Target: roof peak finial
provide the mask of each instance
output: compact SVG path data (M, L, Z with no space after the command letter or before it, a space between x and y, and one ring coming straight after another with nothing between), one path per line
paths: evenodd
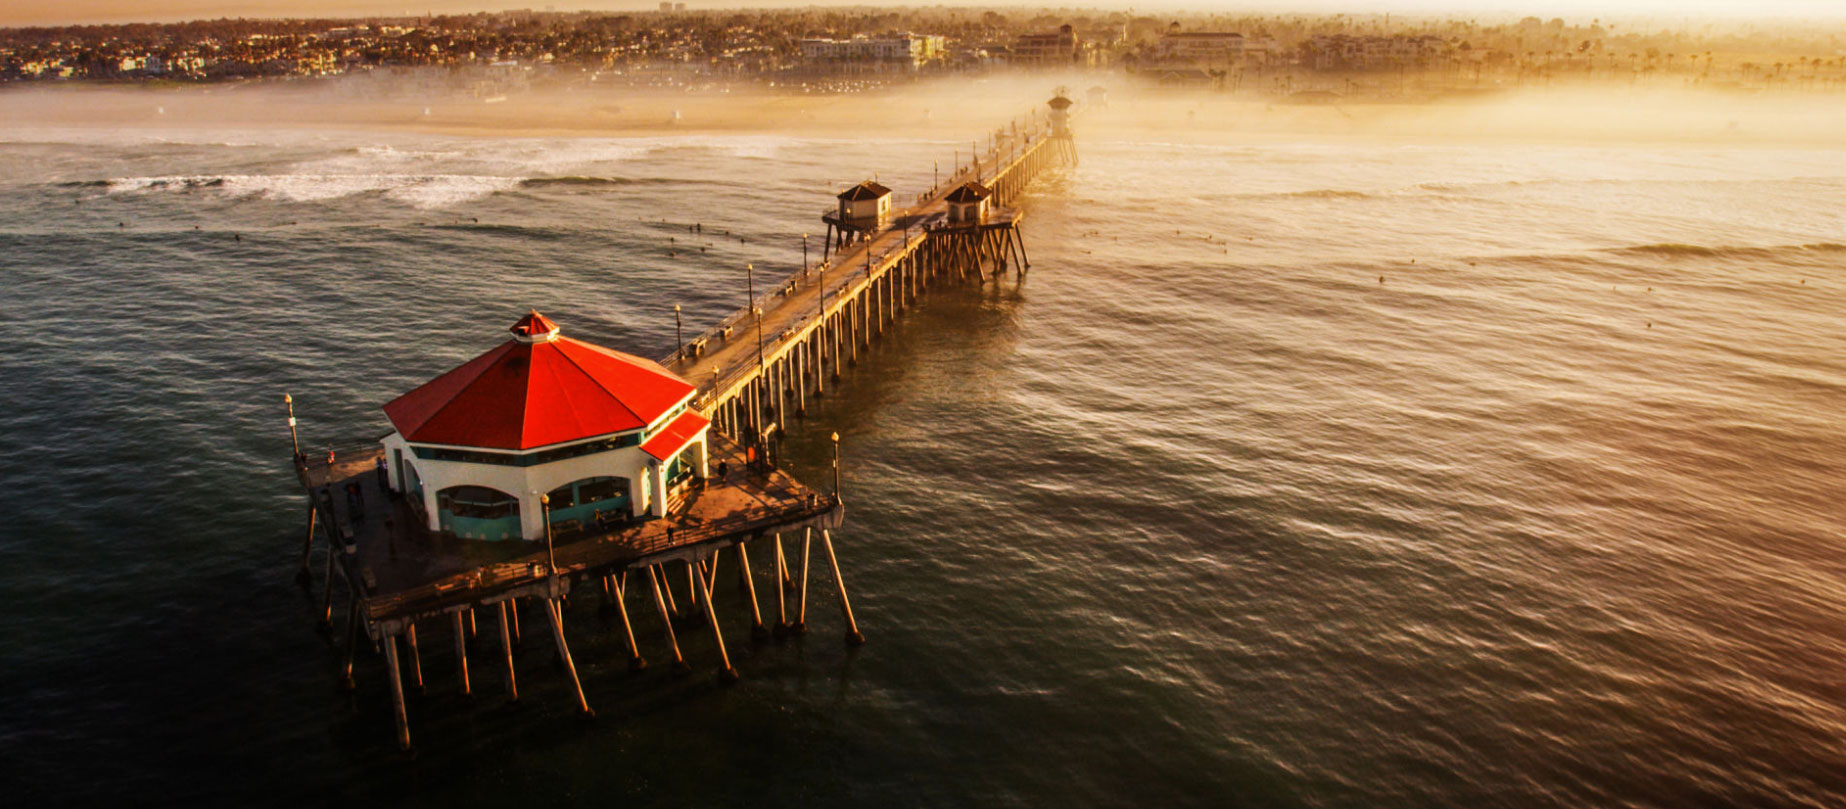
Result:
M534 307L508 330L521 342L528 343L548 342L557 339L561 331L557 324L538 312Z

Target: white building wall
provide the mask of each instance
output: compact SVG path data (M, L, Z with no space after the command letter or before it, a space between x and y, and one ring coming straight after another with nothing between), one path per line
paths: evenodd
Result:
M880 217L889 211L890 205L890 195L886 194L875 199L848 201L843 203L843 215L850 219L868 219Z
M520 501L521 529L524 539L543 540L543 507L538 497L562 485L586 478L601 476L625 477L630 483L630 506L633 516L664 516L664 485L665 464L659 463L635 445L528 467L448 461L417 457L412 447L395 431L382 440L385 451L388 476L393 491L404 491L395 460L397 451L402 450L405 464L413 467L421 482L428 530L440 530L436 492L456 486L485 486L516 497ZM697 476L708 477L707 427L696 435L681 452L695 461Z

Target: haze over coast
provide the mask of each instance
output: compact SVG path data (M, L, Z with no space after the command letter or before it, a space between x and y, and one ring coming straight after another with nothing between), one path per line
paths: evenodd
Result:
M312 91L256 85L213 89L89 87L15 89L0 94L0 131L17 138L43 128L120 128L150 132L219 129L350 129L525 137L767 132L813 137L885 134L954 140L995 126L995 111L1024 110L1059 81L1055 76L980 80L950 78L865 93L815 96L760 90L713 95L639 91L592 93L541 90L491 104L357 101ZM1115 85L1104 108L1084 110L1084 127L1089 137L1161 137L1179 142L1293 137L1759 144L1833 144L1846 129L1846 104L1816 104L1812 99L1673 89L1580 88L1505 92L1488 97L1416 103L1293 104L1277 100L1139 90L1114 78L1071 76L1065 82L1096 81Z

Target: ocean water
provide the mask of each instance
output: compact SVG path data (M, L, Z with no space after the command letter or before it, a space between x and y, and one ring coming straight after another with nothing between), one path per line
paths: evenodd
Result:
M425 691L409 703L417 756L398 755L378 658L361 654L355 695L336 689L337 648L314 628L315 597L293 584L304 510L292 483L281 394L293 394L308 448L359 446L386 430L380 403L492 345L531 306L575 336L653 357L672 351L676 302L692 334L745 300L745 263L768 275L794 271L834 187L875 173L903 195L923 188L954 142L691 135L642 139L517 139L306 131L50 130L16 126L0 136L0 553L0 786L33 804L573 804L667 806L1836 806L1846 801L1846 504L1846 150L1621 145L1175 142L1084 136L1081 165L1041 178L1024 201L1031 270L1022 280L933 290L792 433L793 470L824 481L830 430L841 433L849 520L837 544L867 647L848 652L828 586L816 583L805 639L751 644L741 595L723 586L718 606L742 683L721 688L709 634L681 633L695 676L670 678L656 620L635 605L648 672L627 675L619 625L582 598L565 615L595 720L580 721L536 621L528 615L517 705L505 703L494 643L473 651L474 700L458 697L447 627L424 628Z

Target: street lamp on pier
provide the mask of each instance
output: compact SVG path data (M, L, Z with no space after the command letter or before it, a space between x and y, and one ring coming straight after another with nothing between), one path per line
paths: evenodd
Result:
M550 500L548 494L540 494L539 498L543 514L547 555L547 568L549 579L549 596L554 599L559 596L556 572L550 509Z
M675 304L673 308L675 316L676 338L676 353L679 359L683 362L685 358L684 350L685 346L683 339L682 328L681 305Z

